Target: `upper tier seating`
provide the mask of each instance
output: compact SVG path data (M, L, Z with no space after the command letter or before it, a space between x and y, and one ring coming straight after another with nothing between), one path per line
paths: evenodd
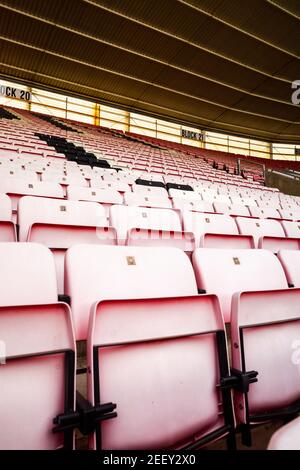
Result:
M74 437L72 429L53 434L53 420L56 416L74 408L75 360L75 346L71 313L68 305L57 302L57 290L54 261L50 251L42 245L22 243L0 243L0 283L1 287L0 304L0 346L1 350L0 375L0 407L1 425L4 432L0 432L0 449L44 450L63 448L73 449L74 445Z

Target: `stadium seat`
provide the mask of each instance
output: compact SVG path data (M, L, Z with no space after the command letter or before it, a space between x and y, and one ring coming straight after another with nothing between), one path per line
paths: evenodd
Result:
M239 235L235 220L230 216L223 214L205 214L189 211L183 211L183 227L185 231L193 233L195 237L197 247L220 248L254 248L254 244L252 236L244 235Z
M299 311L300 295L300 289L285 289L284 281L280 282L278 269L274 262L273 267L268 263L268 268L261 266L262 274L269 272L268 277L272 278L274 283L276 276L281 290L269 290L253 292L238 292L233 296L231 320L232 366L237 376L241 376L241 388L234 390L234 399L237 421L241 426L243 443L251 446L251 425L256 425L278 417L295 416L299 411L300 383L299 376L299 354L295 349L299 348L300 326L300 315ZM257 381L250 381L254 371L258 372Z
M249 217L249 211L247 207L243 205L239 204L229 204L222 202L218 202L218 201L213 203L214 208L216 213L229 214L227 215L240 216Z
M12 220L12 206L10 198L5 194L0 194L0 242L12 242L17 240L16 227Z
M288 209L279 209L279 212L282 219L291 220L300 221L300 210L299 206L295 206Z
M280 250L278 253L278 258L282 265L288 282L290 286L295 287L300 287L300 251L288 250Z
M42 243L52 250L56 262L58 285L59 293L62 294L64 287L63 277L64 271L64 258L65 250L76 243L109 244L116 244L116 234L113 228L107 226L107 220L104 209L100 204L92 202L64 201L52 199L24 196L19 203L18 219L19 227L19 240L22 242L33 242Z
M93 188L108 190L113 189L111 190L117 191L123 193L129 191L130 191L130 187L128 183L126 183L123 181L112 181L110 182L101 180L100 178L92 178L90 181L90 186Z
M274 207L263 207L249 206L249 211L251 216L257 218L273 218L277 219L281 218L279 213L277 209Z
M148 207L159 208L172 209L172 204L169 198L167 193L167 191L165 195L160 195L153 192L146 193L142 192L126 192L124 195L124 201L127 205ZM160 189L162 188L157 188Z
M236 222L240 233L244 235L251 235L254 240L256 248L261 247L259 248L269 249L272 251L277 252L279 251L282 238L285 239L285 234L283 229L279 221L275 220L267 219L257 219L253 218L237 217Z
M298 417L276 431L273 435L268 445L268 450L300 450L300 417Z
M186 210L189 211L201 212L214 213L214 209L213 204L206 201L202 201L201 199L197 200L189 200L182 198L174 197L176 198L172 198L173 208L182 211Z
M1 427L4 432L0 432L0 450L31 450L70 449L74 448L74 434L72 428L59 432L53 433L53 419L67 411L74 410L75 356L75 345L71 312L68 305L57 301L57 289L54 263L51 253L46 247L32 243L0 243L0 283L1 287L0 304L0 398Z
M279 262L274 254L268 251L264 250L228 249L213 249L199 248L194 251L192 259L197 282L198 288L209 294L216 294L219 298L225 322L230 322L231 306L232 297L235 292L244 291L254 291L272 289L283 289L288 287L284 272Z
M21 197L26 195L37 196L48 198L63 198L63 192L62 188L59 184L55 183L42 182L36 181L26 181L22 179L14 178L9 178L1 179L0 177L0 193L6 193L10 198L12 202L12 209L15 214L18 206L18 202Z
M283 220L282 219L281 224L284 230L286 237L293 238L300 238L300 222Z
M106 214L109 218L109 207L114 204L123 204L123 197L118 191L111 189L108 190L95 188L86 188L69 185L67 189L67 196L68 200L72 200L92 202L99 202L106 210Z
M71 301L77 339L84 339L87 334L88 376L88 397L92 404L107 402L116 404L117 417L99 423L95 433L91 437L89 444L92 449L126 449L195 448L227 434L232 430L234 424L231 406L231 392L225 389L220 392L220 375L229 376L224 326L215 296L198 296L193 270L188 259L181 250L176 249L133 247L108 247L77 245L69 249L66 255L66 285Z
M195 241L192 233L184 232L183 233L179 216L175 211L168 209L145 208L134 206L123 206L115 205L110 208L110 225L116 228L118 236L118 245L164 246L171 247L169 246L180 248L187 252L192 252L195 247Z

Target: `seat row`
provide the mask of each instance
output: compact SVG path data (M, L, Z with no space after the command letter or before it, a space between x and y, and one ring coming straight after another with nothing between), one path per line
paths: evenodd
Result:
M63 263L65 251L73 245L79 243L138 246L159 246L180 248L189 255L198 247L215 248L232 248L245 249L264 248L276 253L281 249L300 250L300 226L297 222L239 217L234 218L227 215L184 211L180 214L174 210L120 205L116 204L109 207L95 202L74 201L26 196L20 198L18 203L17 226L12 222L9 196L3 195L0 200L0 237L1 241L39 242L45 245L52 250L55 257L59 282L59 292L63 293Z
M298 411L300 391L299 366L291 360L300 332L300 288L289 289L279 260L271 252L197 249L193 256L196 278L188 258L178 249L108 246L76 245L68 250L65 261L67 304L58 300L54 262L50 251L44 246L33 243L2 243L0 247L0 332L0 404L1 426L6 431L0 434L0 449L41 449L74 448L74 428L89 436L89 449L196 449L222 437L227 437L229 447L234 448L236 430L241 428L244 442L251 444L251 425L271 420L273 416L289 416ZM76 338L87 338L87 400L78 393L75 406L76 376ZM231 314L231 335L232 367L230 371L226 335L222 313L225 295L232 297ZM224 292L218 296L212 293L198 294L196 279L209 269L210 283L214 279Z

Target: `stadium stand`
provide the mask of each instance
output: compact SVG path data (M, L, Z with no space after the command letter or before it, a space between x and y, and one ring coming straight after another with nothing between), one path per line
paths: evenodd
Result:
M187 456L198 450L230 449L300 450L300 159L299 85L299 5L289 0L240 2L231 0L136 2L78 0L25 2L21 0L0 1L1 24L0 114L0 450L70 450L109 451L174 451Z

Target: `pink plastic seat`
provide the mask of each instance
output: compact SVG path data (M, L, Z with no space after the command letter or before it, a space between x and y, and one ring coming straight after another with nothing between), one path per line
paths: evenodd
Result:
M165 200L168 199L168 193L166 189L162 187L152 186L142 185L138 184L134 184L133 186L132 184L132 192L135 194L146 196L151 196Z
M273 435L270 441L268 446L268 450L300 450L300 417L298 417L276 431Z
M123 197L118 191L111 189L108 190L95 188L86 188L69 185L67 189L67 196L68 200L72 200L93 202L97 202L101 204L105 209L107 218L109 218L109 209L111 205L116 204L123 204Z
M300 287L300 251L288 250L280 250L278 254L278 258L282 265L289 285L296 287Z
M5 193L9 196L12 202L12 208L13 212L17 211L18 202L21 197L27 195L44 197L49 198L63 198L63 192L62 188L59 184L35 181L26 181L22 179L12 178L0 179L0 192Z
M224 361L222 374L228 375L227 354L224 327L215 296L198 296L193 270L186 255L179 249L132 247L108 247L77 245L68 250L66 257L66 282L67 292L70 297L76 328L77 339L84 339L88 335L87 345L88 363L88 397L92 404L109 402L116 403L117 417L99 423L96 433L91 436L90 447L94 449L147 449L168 448L201 445L203 438L216 439L226 434L233 425L230 391L222 395L218 386L220 381L219 353ZM220 341L220 349L218 354L216 334Z
M232 303L231 326L232 350L232 362L233 370L246 372L255 370L258 374L256 383L251 383L234 392L235 409L238 422L243 426L243 439L245 444L251 445L250 426L256 424L270 420L274 417L293 415L299 410L300 387L298 354L296 349L299 345L300 329L300 315L299 311L300 295L300 289L286 289L283 282L281 290L275 290L256 292L239 292L234 295ZM275 269L269 275L275 277Z
M66 432L53 433L53 419L67 410L74 411L75 368L75 344L70 307L63 303L58 303L55 270L52 254L47 248L37 244L11 243L1 243L0 248L0 283L1 287L0 304L0 328L1 334L0 349L0 407L1 425L4 432L0 432L0 449L11 450L46 450L64 448L73 449L74 437L72 428Z
M12 220L12 206L10 198L5 194L0 194L0 242L12 242L17 240L16 227Z
M230 322L231 304L232 297L235 292L244 291L288 288L287 283L282 267L274 254L265 250L223 249L213 249L199 248L193 254L193 264L197 282L198 288L204 290L209 294L216 294L219 298L225 322Z
M229 215L249 217L249 211L247 207L243 205L239 204L227 204L223 202L218 202L218 201L213 203L214 207L216 213L228 214Z
M36 172L32 170L25 170L16 167L15 169L9 168L0 168L0 179L7 178L17 178L22 179L28 181L34 181L38 180L38 177Z
M183 227L185 231L194 233L197 247L220 248L253 248L254 244L252 236L246 235L239 235L237 226L233 218L224 214L205 214L188 211L183 211Z
M194 191L186 191L172 188L167 192L169 192L169 196L172 198L180 198L185 200L200 201L202 200L201 195Z
M275 220L267 219L259 219L251 218L237 217L236 222L240 233L244 235L251 235L254 240L256 249L258 247L270 250L276 252L279 250L281 239L286 237L283 229L279 221ZM271 238L272 243L267 241Z
M95 188L107 190L112 190L117 191L123 193L129 191L130 191L130 186L126 183L122 181L109 181L111 182L101 180L100 178L92 178L90 181L90 187Z
M286 236L286 237L293 238L300 238L300 222L283 220L281 222L282 227Z
M180 248L187 252L192 252L195 247L194 237L192 233L183 232L182 229L179 215L175 211L168 209L160 209L132 206L121 206L115 205L110 208L110 225L116 228L118 236L118 244L121 245L162 246L168 246Z
M253 217L260 218L275 218L279 219L280 215L278 211L275 207L263 207L249 206L250 215Z
M23 197L19 203L18 219L19 225L19 240L25 242L25 241L42 243L52 250L55 256L59 293L63 293L64 256L65 250L74 244L79 243L106 244L116 244L116 233L114 229L108 226L105 210L100 204L92 202L64 201L52 199L29 197Z
M214 208L212 203L205 201L200 200L202 199L196 200L189 200L182 198L178 198L176 197L172 199L173 207L175 209L182 211L186 210L198 212L203 212L214 213Z
M140 206L147 207L160 208L171 209L173 205L168 197L167 191L164 196L158 195L154 192L145 193L135 192L126 192L124 195L124 201L126 205L133 206Z

